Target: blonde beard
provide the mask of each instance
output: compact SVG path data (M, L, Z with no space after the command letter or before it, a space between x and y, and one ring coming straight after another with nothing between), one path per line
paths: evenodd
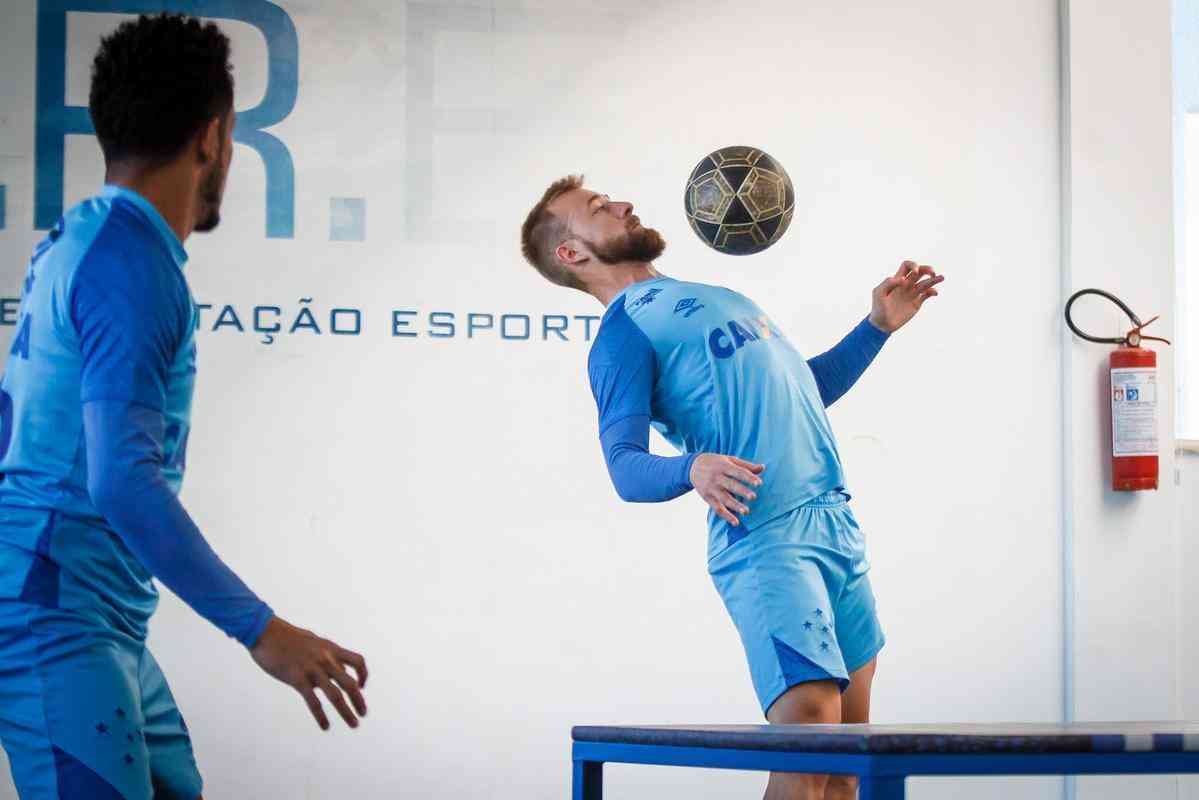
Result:
M666 242L656 229L642 227L636 230L628 231L616 240L602 244L587 242L588 246L599 261L606 264L613 264L630 261L643 262L652 262L660 256L666 247Z

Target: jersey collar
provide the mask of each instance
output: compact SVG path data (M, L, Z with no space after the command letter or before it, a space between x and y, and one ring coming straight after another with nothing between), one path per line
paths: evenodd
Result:
M667 276L663 275L659 276L632 283L627 286L611 300L607 308L610 309L614 308L631 292L650 285L671 279Z
M111 184L106 184L101 192L101 196L111 199L121 199L128 202L140 211L155 229L166 246L172 257L177 267L182 268L188 259L187 254L175 233L155 207L141 195L131 189Z

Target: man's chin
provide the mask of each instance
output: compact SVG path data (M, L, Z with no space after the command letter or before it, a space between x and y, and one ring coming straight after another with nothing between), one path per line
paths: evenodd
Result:
M220 218L219 212L213 212L212 214L202 219L193 229L194 232L201 233L205 233L210 232L219 226Z
M638 260L650 262L661 256L665 249L666 243L664 239L656 229L640 227L633 229L636 235L638 248Z

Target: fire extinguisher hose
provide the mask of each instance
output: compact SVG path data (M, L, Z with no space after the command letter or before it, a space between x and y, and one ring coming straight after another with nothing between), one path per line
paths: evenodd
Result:
M1068 300L1065 307L1065 320L1072 333L1085 340L1096 343L1123 345L1130 347L1138 347L1143 340L1149 340L1158 341L1170 344L1168 340L1159 337L1147 336L1142 333L1142 329L1157 320L1158 315L1144 322L1121 300L1113 294L1099 289L1089 288L1076 291ZM1071 310L1075 301L1081 297L1089 294L1094 294L1105 298L1116 304L1129 318L1134 326L1124 337L1097 337L1083 332L1075 324L1071 315Z

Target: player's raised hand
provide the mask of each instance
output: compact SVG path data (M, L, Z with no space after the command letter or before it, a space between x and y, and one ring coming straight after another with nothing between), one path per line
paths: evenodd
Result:
M939 295L935 287L944 280L944 276L938 275L932 267L905 260L894 275L887 278L873 290L870 322L884 332L891 333L903 326L916 314L927 299Z
M695 458L690 469L690 480L695 489L717 514L731 525L736 526L740 524L739 516L743 516L751 512L747 504L758 498L754 488L761 486L763 482L759 476L764 470L764 465L752 463L736 457L709 453L703 453Z
M317 688L321 690L351 728L358 727L358 716L366 716L367 708L362 692L368 677L364 657L274 616L250 652L256 663L270 675L294 688L300 693L320 727L326 731L330 724L316 693ZM347 667L352 668L357 675L356 679L349 674ZM346 694L354 707L346 702Z

